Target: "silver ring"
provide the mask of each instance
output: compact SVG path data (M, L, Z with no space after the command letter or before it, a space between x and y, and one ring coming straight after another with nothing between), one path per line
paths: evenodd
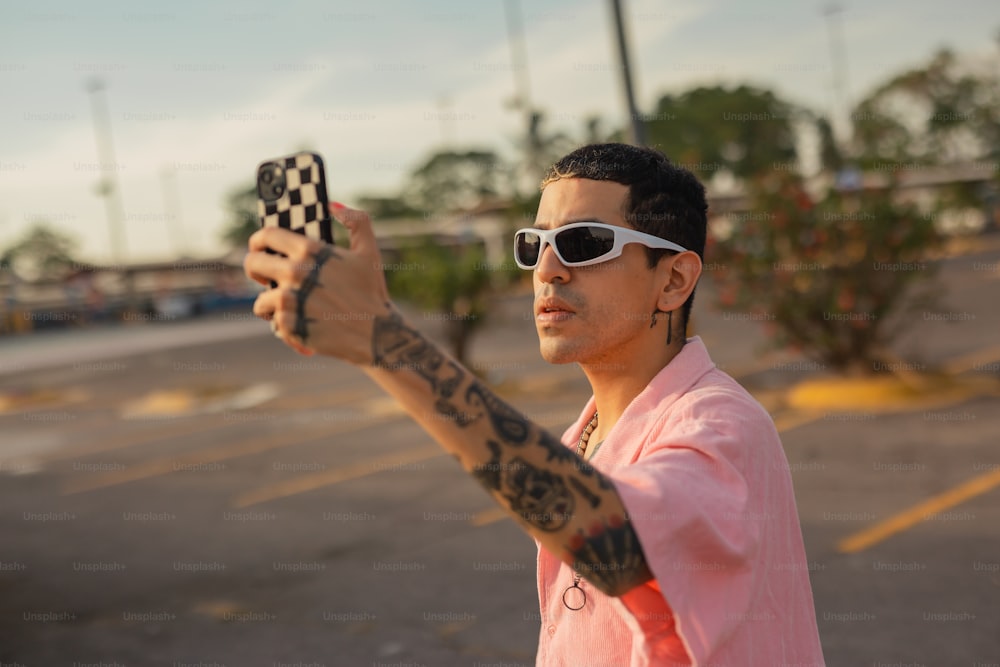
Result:
M270 326L271 330L275 337L280 338L282 337L281 333L278 328L276 321L272 319L268 322L270 322Z

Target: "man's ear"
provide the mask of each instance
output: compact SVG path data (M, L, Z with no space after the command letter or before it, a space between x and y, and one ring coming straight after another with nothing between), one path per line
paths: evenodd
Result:
M668 312L680 308L693 292L702 273L702 263L700 257L694 251L687 251L671 256L665 256L661 258L657 266L657 274L662 286L659 292L657 307L660 311Z

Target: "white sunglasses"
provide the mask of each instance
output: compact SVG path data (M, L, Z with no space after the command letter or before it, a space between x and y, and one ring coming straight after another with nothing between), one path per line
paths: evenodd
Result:
M514 259L521 269L531 270L536 268L546 245L550 245L561 263L568 267L582 267L608 261L621 255L625 245L629 243L639 243L649 247L685 252L684 247L659 237L631 229L597 222L576 222L548 230L533 228L522 228L515 233L514 246Z

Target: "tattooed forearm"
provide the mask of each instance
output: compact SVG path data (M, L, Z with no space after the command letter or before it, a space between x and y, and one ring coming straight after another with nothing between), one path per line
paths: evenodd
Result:
M526 442L529 434L529 423L526 418L478 382L475 382L469 386L465 396L467 403L483 405L496 432L502 440L514 445L520 445Z
M372 345L373 349L373 365L390 371L411 370L428 383L435 398L435 411L461 426L467 426L480 416L462 410L450 400L467 375L456 362L448 359L417 331L406 324L397 312L390 315L376 318L373 329Z
M626 518L613 514L600 521L595 521L588 529L586 535L582 529L569 539L568 550L574 558L573 567L584 578L608 595L620 595L653 578L633 526Z
M487 440L487 446L491 453L489 462L472 467L472 474L487 491L496 492L504 499L511 509L520 515L523 520L543 531L550 532L561 529L571 519L575 501L562 476L539 468L518 457L512 459L506 463L502 461L502 446L494 440Z
M638 538L610 478L601 473L550 434L541 429L472 376L395 313L375 319L372 338L373 366L393 374L406 373L419 380L417 388L412 381L403 385L418 407L433 408L434 416L460 428L461 434L447 428L436 436L446 447L460 454L459 459L474 478L506 508L523 521L529 532L554 553L560 553L590 584L610 595L618 595L651 578Z
M601 490L610 490L614 487L606 476L601 474L586 461L578 456L548 433L544 431L540 433L538 444L546 453L546 462L553 461L574 465L582 477L593 479Z
M439 351L416 330L406 324L397 312L389 315L378 317L374 321L372 344L373 350L373 365L390 371L413 370L429 383L433 392L439 396L450 397L465 375L459 366L453 362L446 362L444 355Z
M517 513L529 524L545 532L554 532L563 528L572 518L576 499L567 487L563 477L550 471L535 466L520 457L515 457L507 465L503 466L500 492L508 501L512 510Z
M443 418L456 424L461 427L467 426L480 418L482 414L474 414L463 411L452 402L442 398L437 400L434 405L435 411Z
M496 442L492 440L488 440L486 444L491 453L491 456L488 462L474 465L471 472L480 484L489 491L499 491L501 487L501 473L504 465L501 461L501 446Z
M601 498L589 489L577 477L569 477L569 485L580 495L581 495L588 504L593 508L600 506Z

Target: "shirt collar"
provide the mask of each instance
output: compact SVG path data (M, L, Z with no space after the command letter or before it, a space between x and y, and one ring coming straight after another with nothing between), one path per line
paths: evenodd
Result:
M662 416L663 411L675 402L705 375L715 367L704 344L698 335L687 339L682 349L667 365L663 367L644 389L634 398L613 428L606 436L605 441L616 439L624 433L634 436L644 434L652 424ZM592 417L595 409L595 398L591 396L577 421L568 428L563 438L564 443L575 446L583 430Z

